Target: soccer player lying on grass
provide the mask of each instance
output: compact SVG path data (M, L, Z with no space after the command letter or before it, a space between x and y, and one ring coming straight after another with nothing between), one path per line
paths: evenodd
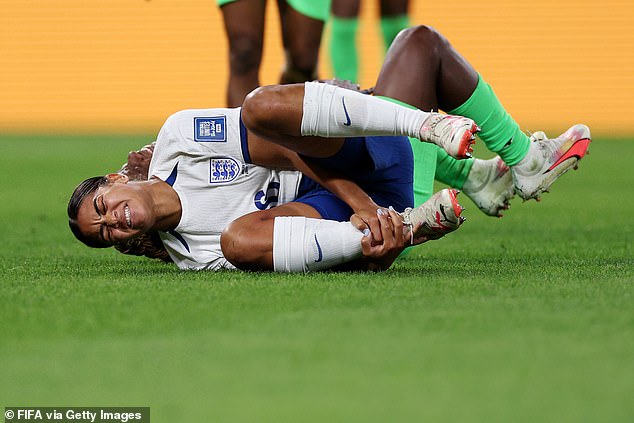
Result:
M157 229L173 260L182 268L210 268L233 267L285 271L318 270L356 259L359 266L386 268L410 241L408 223L417 231L434 205L426 204L402 217L383 208L391 205L403 211L412 195L399 188L409 184L406 169L412 166L401 138L389 135L407 135L434 143L456 157L468 157L476 125L469 119L412 109L329 85L308 83L304 85L265 87L255 91L240 110L216 109L180 112L169 119L159 135L148 182L126 184L126 179L115 176L87 182L79 186L69 204L69 218L75 235L89 245L105 247ZM491 89L442 36L430 28L421 26L403 31L388 54L375 88L375 94L421 108L440 108L475 118L482 126L482 140L510 166L514 190L524 198L537 198L558 176L576 164L586 151L590 136L585 126L577 125L558 138L531 143L497 101ZM486 194L496 213L505 207L512 193L506 185L493 183L481 177L482 186L501 185L502 192ZM454 211L452 230L458 227L459 210L449 191L432 202ZM241 197L235 188L255 179L263 172L267 175L252 192ZM293 172L265 171L250 164L303 170L304 178ZM191 189L196 167L206 173L204 182L199 178L198 193ZM270 209L240 215L250 206L260 209L291 200L295 201ZM466 162L461 174L472 176L477 162ZM414 243L426 240L429 234L414 233ZM347 220L349 216L354 225L329 220ZM364 237L360 230L369 228L370 235ZM401 171L387 176L386 169ZM228 195L227 185L233 185L232 195ZM144 210L140 197L147 199ZM342 139L365 135L362 139Z
M354 261L353 268L387 268L405 246L425 241L428 237L423 226L429 207L441 202L450 221L428 221L442 230L457 228L461 211L453 190L446 190L424 207L399 215L390 206L402 211L413 205L411 146L405 137L360 137L319 142L317 138L303 148L306 138L299 136L302 116L311 116L311 112L303 112L304 86L284 86L278 92L285 100L270 106L277 112L270 116L257 116L266 108L257 107L258 94L251 96L242 109L185 110L170 117L161 130L150 166L148 181L132 182L118 174L89 179L78 187L69 204L71 227L78 238L90 246L107 246L126 241L151 231L160 231L161 239L176 265L185 269L209 269L232 268L285 271L306 271L319 270ZM290 122L279 129L289 149L261 139L269 121L280 120L278 107L286 108L283 114ZM476 125L466 118L463 128L452 135L450 141L470 140ZM350 91L364 100L382 101ZM307 162L291 148L313 158ZM251 163L272 167L303 170L276 170ZM294 146L292 133L301 142ZM321 88L321 84L313 84L307 88ZM420 128L423 122L413 122L413 126ZM332 169L345 178L333 175ZM393 110L399 107L386 103Z

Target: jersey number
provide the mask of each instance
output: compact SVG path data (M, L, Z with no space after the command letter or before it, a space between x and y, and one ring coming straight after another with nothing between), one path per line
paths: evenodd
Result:
M254 203L256 207L260 210L264 210L273 207L277 205L279 192L280 184L279 182L270 182L265 192L261 190L257 192L254 198Z

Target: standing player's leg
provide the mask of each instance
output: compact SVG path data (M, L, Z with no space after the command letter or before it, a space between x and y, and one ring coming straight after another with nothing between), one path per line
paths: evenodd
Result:
M282 19L285 36L285 65L280 80L280 84L298 83L317 79L317 74L319 51L324 24L327 17L328 0L290 0L284 10Z
M409 0L380 0L380 23L385 50L388 50L398 33L409 26L408 8L409 4Z
M248 93L259 86L259 71L262 55L265 7L266 0L243 0L225 1L219 0L220 8L222 13L229 46L229 77L227 89L226 100L228 107L239 107Z
M491 88L472 67L451 45L447 39L430 27L419 26L402 31L389 50L375 89L376 94L391 97L420 108L430 106L436 99L437 107L450 113L472 118L481 128L480 137L491 151L496 152L511 169L516 190L524 199L537 198L562 174L574 166L585 155L590 139L589 129L583 125L576 125L558 138L531 143L529 137L520 130L519 126L506 111Z
M332 0L330 14L330 35L329 48L334 77L341 80L347 80L353 82L358 82L358 55L356 42L356 38L359 22L360 0Z

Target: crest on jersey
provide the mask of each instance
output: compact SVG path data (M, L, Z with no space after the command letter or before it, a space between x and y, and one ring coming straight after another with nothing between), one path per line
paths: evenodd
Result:
M230 157L210 158L210 177L209 182L213 184L230 182L234 180L241 174L242 168L241 163Z
M226 116L218 116L214 117L194 117L194 141L199 142L226 142Z

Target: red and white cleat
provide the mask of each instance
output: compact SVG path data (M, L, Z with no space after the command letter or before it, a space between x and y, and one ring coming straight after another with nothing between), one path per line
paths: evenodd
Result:
M473 144L475 144L475 135L481 130L474 121L466 117L449 115L432 112L421 127L419 139L424 142L430 142L435 144L442 148L450 155L459 159L470 158L473 152Z
M425 240L440 238L448 233L455 231L466 219L460 216L464 208L459 205L456 197L460 192L454 189L443 189L435 194L423 204L415 208L407 208L401 215L406 226L410 227L412 245L422 242L421 237Z

